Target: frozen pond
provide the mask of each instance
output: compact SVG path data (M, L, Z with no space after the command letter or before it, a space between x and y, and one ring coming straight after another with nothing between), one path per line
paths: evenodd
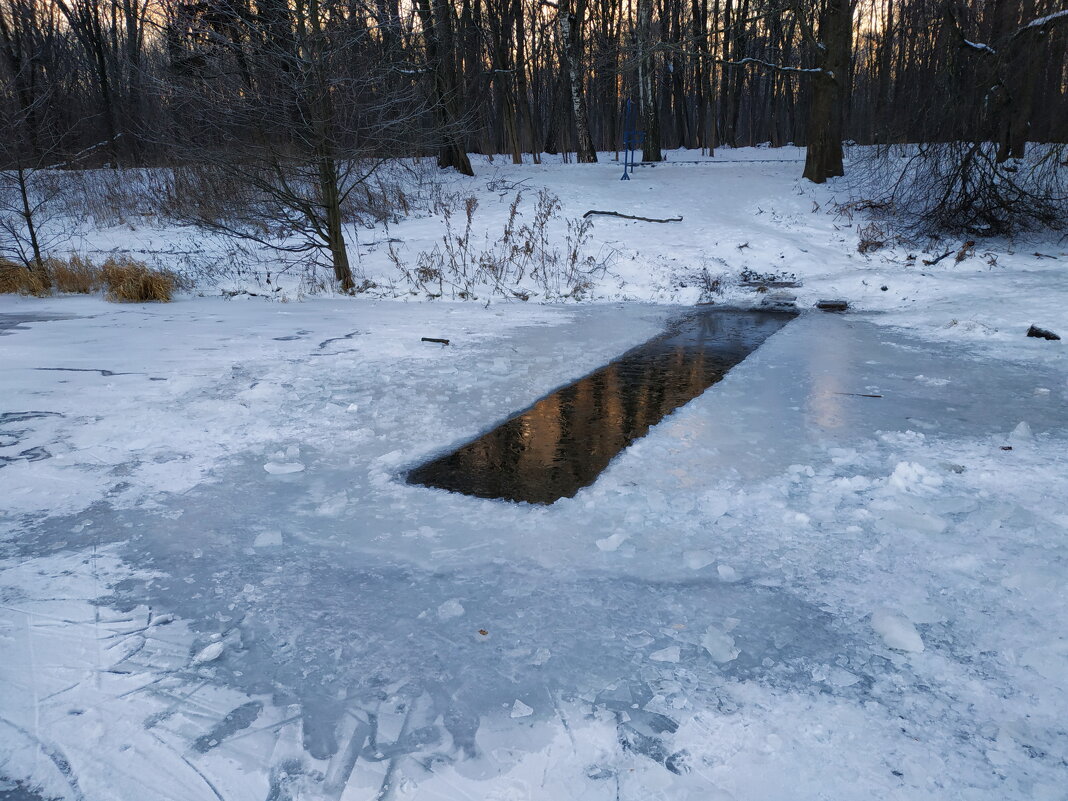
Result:
M407 479L411 482L482 497L549 504L592 483L616 455L663 418L710 387L793 317L790 313L731 310L692 312L670 322L666 333L630 351L583 378L556 391L470 443L412 470Z
M309 302L268 306L199 301L141 310L88 307L98 317L35 324L6 338L0 457L45 447L51 458L12 461L0 471L0 794L21 782L44 798L194 801L552 799L711 801L834 798L1027 800L1064 797L1068 656L1064 644L1068 471L1064 469L1065 377L1056 365L1009 360L912 336L857 316L802 315L767 339L714 386L663 418L613 459L595 482L550 505L513 504L406 484L403 471L428 453L440 453L657 335L682 309L650 306L485 309L473 306ZM427 333L452 339L448 349L419 343ZM739 332L739 354L753 341Z

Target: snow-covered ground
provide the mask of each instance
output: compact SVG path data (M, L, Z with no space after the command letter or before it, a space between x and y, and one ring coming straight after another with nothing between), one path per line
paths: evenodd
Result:
M597 217L594 244L617 254L588 294L600 303L451 302L319 296L288 303L183 295L173 305L121 306L90 298L0 300L0 796L81 799L625 799L1068 799L1068 363L1063 344L1023 336L1030 323L1068 334L1068 253L1055 239L993 245L965 259L926 266L902 247L859 255L855 225L829 214L835 188L800 184L797 162L771 163L756 149L721 163L642 168L625 184L616 165L483 165L470 187L492 209L491 178L553 188L570 218L594 208L685 220L663 225ZM755 305L764 297L736 281L741 270L796 275L799 307L825 296L852 300L852 314L803 313L709 391L664 420L576 496L543 508L477 499L404 484L405 469L466 440L656 333L685 305L704 298L693 274L724 275L716 302ZM427 217L389 227L406 249L429 247L441 222ZM379 246L361 257L362 275L382 284L390 267ZM177 232L139 230L130 238L160 243ZM484 220L486 237L505 216L508 199ZM98 233L100 243L123 241L115 230Z

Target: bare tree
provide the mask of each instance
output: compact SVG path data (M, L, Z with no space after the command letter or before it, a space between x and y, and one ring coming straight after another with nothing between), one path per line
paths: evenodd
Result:
M584 87L584 30L587 0L562 0L554 4L542 0L544 5L555 5L558 11L557 15L562 63L566 72L575 127L577 160L581 163L597 163L596 149L590 131L589 115Z
M9 0L0 11L0 48L7 67L3 92L15 101L0 104L0 129L6 133L0 140L0 253L13 258L33 270L43 270L50 251L64 239L66 232L50 226L59 192L55 184L46 180L48 168L56 166L63 139L57 117L59 91L51 75L43 70L39 54L57 33L56 19L36 0Z
M338 287L349 293L355 286L345 239L346 210L353 193L388 159L417 145L406 136L407 124L422 112L410 93L399 93L370 26L340 0L297 0L295 4L263 3L255 13L219 0L184 10L193 16L172 20L172 27L184 33L183 40L173 44L172 67L178 87L171 90L173 113L183 126L170 145L183 156L176 187L187 197L225 198L225 203L191 205L198 223L295 253L321 252L328 256Z

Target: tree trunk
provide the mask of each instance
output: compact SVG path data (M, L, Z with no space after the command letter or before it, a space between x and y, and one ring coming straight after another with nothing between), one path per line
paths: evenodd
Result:
M656 102L654 69L651 48L652 4L651 0L638 0L636 25L637 29L639 106L644 128L643 153L643 161L658 162L662 160L658 106Z
M438 166L443 169L451 167L466 175L474 175L459 129L459 89L452 43L451 9L446 9L444 0L429 0L417 0L417 6L422 24L426 50L433 74L435 99L434 112L441 139L438 158Z
M321 194L325 215L327 242L335 278L343 292L351 294L355 285L347 253L347 246L344 238L336 162L326 154L319 158L318 167Z
M819 28L822 49L818 61L821 72L813 77L808 123L806 161L803 177L815 183L824 183L828 178L844 175L842 138L843 134L844 106L848 91L849 67L851 53L854 0L825 0Z
M43 269L43 259L38 238L36 222L34 218L33 205L30 200L29 195L28 179L25 168L20 164L16 171L22 209L22 214L30 241L33 259L32 269Z
M325 220L325 240L330 253L335 278L343 292L350 293L354 290L354 282L348 258L342 223L341 196L336 158L336 116L330 92L329 81L325 71L328 62L322 48L323 36L319 0L309 0L307 15L309 34L303 37L307 44L307 62L312 72L313 96L311 106L313 111L312 130L316 140L315 144L320 198Z
M577 161L581 163L597 163L597 156L590 132L588 111L583 86L582 61L583 44L582 37L582 28L585 9L585 0L579 0L575 13L571 11L569 0L563 0L559 5L558 20L561 43L564 53L569 83L571 103L575 121Z

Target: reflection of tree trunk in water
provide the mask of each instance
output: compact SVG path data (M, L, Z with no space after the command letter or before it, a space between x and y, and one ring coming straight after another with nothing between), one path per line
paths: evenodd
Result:
M537 503L551 503L589 485L619 451L648 433L650 427L719 380L729 369L789 319L790 315L743 314L720 317L715 324L690 319L680 331L653 341L543 399L475 441L411 471L408 481L476 495Z

